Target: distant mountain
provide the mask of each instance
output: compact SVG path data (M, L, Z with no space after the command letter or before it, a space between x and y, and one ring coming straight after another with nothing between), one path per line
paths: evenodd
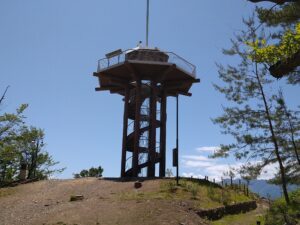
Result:
M251 180L249 185L249 189L253 192L259 194L259 196L267 198L270 197L271 199L275 199L281 197L282 195L282 191L281 186L268 183L268 180ZM289 185L288 187L288 191L292 191L298 189L296 188L300 188L300 186L294 185ZM238 180L235 180L232 182L236 184L240 181ZM230 179L226 179L226 183L230 183ZM241 179L242 183L246 183L246 181L242 180Z
M249 185L249 189L253 192L258 194L262 197L266 197L267 199L268 195L271 199L275 199L278 198L282 196L282 190L280 185L269 184L267 180L251 180L250 184ZM289 185L288 187L288 191L292 191L295 190L300 187L296 185Z

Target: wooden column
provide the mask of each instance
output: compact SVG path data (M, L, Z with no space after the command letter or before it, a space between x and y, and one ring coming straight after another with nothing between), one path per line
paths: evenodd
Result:
M124 107L123 124L123 132L122 149L121 166L121 177L125 177L126 176L125 171L126 173L126 153L127 149L126 144L127 146L128 124L128 117L129 99L129 86L127 85L125 89Z
M139 150L140 132L140 123L141 97L141 82L140 80L136 80L135 101L135 113L134 130L135 134L134 135L134 147L132 161L132 177L137 177L139 172L138 165Z
M156 105L157 101L157 91L156 82L152 81L151 82L151 86L150 105L150 118L149 123L150 121L149 140L149 150L148 161L149 163L147 173L148 173L147 176L150 177L154 177L155 175L155 171L156 151L156 113L157 109Z
M165 172L166 168L165 163L166 165L166 127L167 113L166 115L167 100L166 93L163 86L162 85L161 96L161 100L160 119L160 162L159 177L165 177Z

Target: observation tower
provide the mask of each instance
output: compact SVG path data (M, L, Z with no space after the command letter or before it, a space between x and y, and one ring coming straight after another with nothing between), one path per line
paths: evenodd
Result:
M93 75L99 79L99 86L94 90L99 91L109 91L113 94L117 94L123 96L124 105L123 128L121 165L121 177L136 177L140 176L147 177L165 177L166 163L166 126L167 116L166 112L167 104L167 98L171 96L177 97L179 95L191 96L190 89L193 84L201 81L196 78L196 67L185 59L172 52L161 51L157 48L148 48L148 19L149 7L147 10L147 43L146 47L137 47L132 49L124 50L119 49L105 55L105 58L99 60L97 71ZM156 165L159 165L158 170L156 172Z

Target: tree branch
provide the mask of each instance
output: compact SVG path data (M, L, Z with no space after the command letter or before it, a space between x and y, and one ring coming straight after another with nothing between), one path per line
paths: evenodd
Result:
M257 3L266 1L275 3L281 5L285 3L296 2L299 0L247 0L254 3Z
M1 98L0 99L0 106L2 102L5 98L5 94L6 96L7 91L10 86L7 86Z

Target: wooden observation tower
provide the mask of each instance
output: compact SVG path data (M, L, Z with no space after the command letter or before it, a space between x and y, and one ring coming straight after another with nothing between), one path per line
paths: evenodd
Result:
M166 112L167 102L167 97L182 95L191 96L190 89L193 83L201 81L196 78L196 67L181 57L171 52L165 52L155 48L148 48L149 14L149 0L147 0L146 37L146 48L139 47L123 51L120 49L107 54L105 58L99 60L97 70L94 74L99 80L99 86L95 91L109 91L120 95L124 97L123 139L122 144L121 173L121 177L136 177L140 176L151 177L156 177L156 164L159 164L159 177L165 177L166 153L166 124L167 116ZM178 174L178 165L177 167L177 176Z
M121 172L121 177L136 177L140 176L155 177L155 165L159 163L159 177L165 177L166 153L166 124L167 116L166 112L167 102L167 97L180 95L191 96L190 89L193 83L200 82L196 77L196 70L195 66L176 54L171 52L163 52L156 48L143 48L137 47L137 48L124 51L120 50L115 51L106 55L106 57L98 61L98 69L94 74L99 80L99 86L95 91L109 91L123 96L124 104L123 138L122 147Z

